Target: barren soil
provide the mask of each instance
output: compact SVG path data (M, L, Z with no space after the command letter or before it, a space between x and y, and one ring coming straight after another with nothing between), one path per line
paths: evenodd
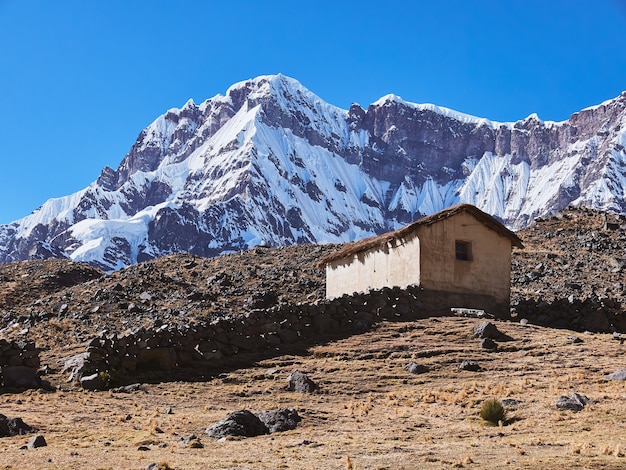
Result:
M10 417L19 416L46 437L49 446L31 450L19 450L29 436L3 437L0 452L1 468L24 469L59 468L143 469L154 462L178 469L225 468L231 469L284 468L338 469L485 468L622 468L626 463L624 383L605 380L604 375L624 366L624 346L607 334L579 335L583 342L572 344L570 331L499 322L498 328L514 340L500 343L498 352L486 352L471 332L478 319L435 318L406 323L385 323L364 334L308 347L305 354L288 354L258 362L249 367L222 372L198 382L167 382L144 385L142 390L129 393L91 392L73 389L53 392L30 391L2 396L0 412ZM238 409L259 410L294 407L303 418L298 429L266 436L218 441L203 435L205 428ZM517 404L507 406L506 420L499 426L489 425L478 416L482 402L489 398L518 400ZM318 393L302 395L285 389L287 375L294 369L304 371L321 386ZM558 396L580 391L594 402L581 412L558 411L554 405ZM420 375L409 374L404 367L410 360L428 366L430 371ZM475 360L483 369L477 372L462 371L457 367L462 360ZM199 436L204 448L187 448L180 440L192 434ZM137 450L142 444L150 450Z

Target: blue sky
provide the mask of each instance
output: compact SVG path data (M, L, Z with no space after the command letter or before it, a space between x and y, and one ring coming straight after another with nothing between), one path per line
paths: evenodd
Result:
M544 120L563 120L576 111L614 97L626 89L626 0L563 0L511 2L499 0L386 1L212 1L110 0L97 2L66 0L0 0L0 224L26 216L50 197L61 197L83 188L96 179L105 164L116 168L142 129L169 108L180 107L191 97L198 103L224 91L235 82L265 74L281 73L295 78L326 101L346 109L354 101L365 107L385 94L394 93L408 101L435 104L498 121L515 121L535 112Z

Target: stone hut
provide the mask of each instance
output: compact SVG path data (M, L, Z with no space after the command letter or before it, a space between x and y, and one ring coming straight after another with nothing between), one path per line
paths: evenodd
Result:
M510 294L511 253L513 247L524 248L521 239L493 217L472 205L460 204L423 218L398 230L345 245L338 251L322 259L321 263L326 269L326 298L333 298L348 294L386 287L396 287L405 288L410 285L419 285L431 298L436 299L438 310L443 311L455 307L481 309L500 316L509 316Z

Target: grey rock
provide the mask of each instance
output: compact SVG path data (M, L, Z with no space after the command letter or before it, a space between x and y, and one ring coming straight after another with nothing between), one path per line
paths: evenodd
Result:
M607 379L612 380L621 381L626 380L626 369L622 369L605 376Z
M191 434L191 435L184 437L182 440L183 445L187 446L191 441L199 439L198 438L198 436L194 434Z
M123 386L118 387L111 389L111 392L116 393L130 393L143 390L143 384L139 383L134 383L136 384L131 384Z
M315 391L318 387L316 383L311 380L305 373L295 370L289 375L287 379L288 383L287 389L290 391L294 391L300 393L311 393Z
M409 373L414 374L421 374L425 373L429 371L429 369L427 366L413 362L411 362L405 366L404 369L408 371Z
M495 350L498 348L498 344L492 339L487 337L482 339L480 345L481 348L489 350Z
M35 431L32 427L23 422L22 418L8 418L0 413L0 437L8 437L17 435L21 435L31 433Z
M520 400L508 398L507 399L503 399L501 400L501 404L506 407L512 408L516 408L518 405L522 403L522 401Z
M459 366L460 371L461 370L470 371L479 371L481 368L479 364L474 361L470 361L466 360L464 362L463 360Z
M499 331L495 324L488 321L484 321L474 327L473 332L474 337L483 339L488 338L495 340L504 341L510 341L512 338L505 334Z
M80 384L84 389L89 390L105 390L105 384L100 374L99 373L95 373L88 376L81 377Z
M41 380L37 373L37 369L32 367L22 366L10 366L2 369L2 374L4 382L4 386L8 388L31 389L36 389L42 386Z
M31 449L48 446L47 445L47 443L43 435L38 435L33 437L28 441L27 448Z
M214 438L222 438L228 436L237 436L252 437L269 433L269 431L265 424L260 420L258 416L247 410L240 410L229 414L226 418L218 422L205 430L206 434Z
M560 396L557 398L556 405L557 409L564 410L568 410L576 412L580 411L588 404L592 403L590 399L586 396L575 392L568 396Z
M266 426L270 433L280 432L295 429L301 420L301 418L295 409L291 408L277 410L265 411L257 413L256 414L263 424Z
M64 360L64 364L63 366L62 373L70 372L70 377L69 375L68 381L77 380L77 382L81 378L86 365L87 360L89 357L89 353L85 352L70 357Z

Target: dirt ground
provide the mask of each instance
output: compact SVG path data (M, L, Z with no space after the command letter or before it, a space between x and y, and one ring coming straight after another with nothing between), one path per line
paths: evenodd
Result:
M626 392L624 382L606 380L605 375L625 367L624 346L608 334L589 334L495 321L499 329L513 338L492 352L482 349L471 330L481 320L451 317L426 319L407 323L382 323L370 332L309 347L303 354L289 354L258 361L250 367L213 372L213 376L202 381L188 382L176 381L147 384L133 393L92 392L70 388L61 375L47 377L62 389L54 392L32 391L0 396L0 413L10 417L20 417L45 437L48 446L30 450L20 449L32 435L0 439L0 469L144 469L154 462L164 469L316 469L563 468L624 468L626 464ZM303 419L295 430L258 437L216 440L204 434L205 429L234 410L246 409L255 411L294 407ZM505 421L493 427L479 417L481 403L490 398L517 400L517 404L508 405ZM307 373L320 387L318 393L304 394L286 391L286 378L295 368ZM578 413L556 410L557 397L579 391L594 402ZM411 361L428 366L429 371L419 375L408 373L403 367ZM464 360L475 360L482 368L478 372L462 371L458 366ZM181 441L194 433L204 446L192 449ZM68 352L60 349L43 357L44 363ZM572 336L583 340L574 344Z

